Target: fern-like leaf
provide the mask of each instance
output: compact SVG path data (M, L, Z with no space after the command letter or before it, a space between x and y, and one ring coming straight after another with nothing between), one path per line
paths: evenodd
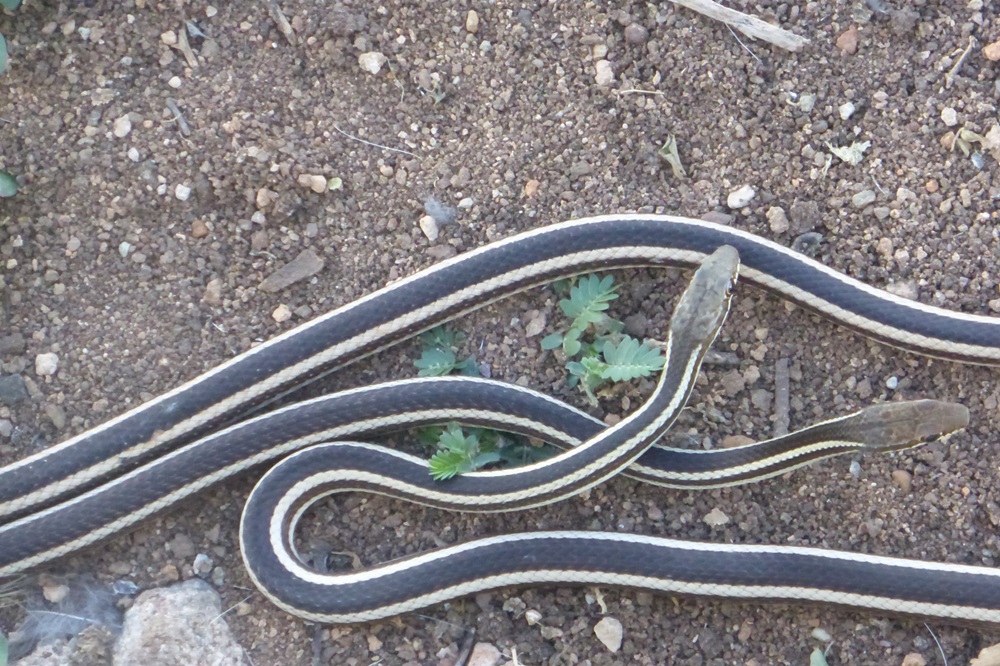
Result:
M625 337L617 344L610 342L605 342L601 352L607 366L601 370L602 377L616 382L625 381L647 376L663 367L664 359L660 350L644 343L640 344L635 338Z
M573 319L570 329L585 330L588 326L599 322L605 317L604 312L608 309L610 302L618 298L617 288L614 284L613 277L609 275L601 278L596 275L589 275L579 279L571 289L569 298L560 300L559 305L565 315Z

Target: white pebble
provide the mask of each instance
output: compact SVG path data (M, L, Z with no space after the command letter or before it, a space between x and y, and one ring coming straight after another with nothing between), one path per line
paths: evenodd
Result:
M949 107L945 107L941 113L941 117L946 126L951 127L955 126L958 122L958 118L957 113L954 108Z
M205 13L208 18L211 18L217 15L218 11L216 7L210 5L205 8Z
M177 76L172 76L168 81L168 85L173 88L178 89L181 87L182 83L181 79Z
M538 610L530 609L525 612L524 616L526 621L529 626L533 626L539 623L542 619L542 615Z
M704 516L703 522L712 527L724 525L730 522L730 518L718 508L713 508L709 513Z
M727 200L727 205L732 209L738 209L746 207L752 201L755 196L755 191L753 187L747 184L729 193Z
M425 236L431 241L435 241L439 235L439 231L438 224L432 216L428 215L425 215L420 218L418 223Z
M479 14L474 10L469 10L466 20L465 27L466 31L473 34L478 33L479 23Z
M127 155L130 160L137 163L140 159L140 154L137 148L132 147L128 150Z
M119 253L122 258L126 258L131 250L134 249L132 245L126 241L120 243L118 249Z
M55 375L58 369L59 358L57 354L53 353L41 353L36 356L35 363L35 371L38 376L42 377Z
M281 303L272 313L272 317L276 322L281 323L289 320L292 315L291 311L287 305Z
M894 390L897 388L899 381L897 377L891 375L886 381L886 385L890 390Z
M595 64L595 80L598 85L605 86L609 85L614 82L615 78L614 72L610 62L607 60L602 59L597 61Z
M312 190L317 193L324 193L327 189L327 180L323 175L300 174L297 179L299 184Z
M470 197L465 197L460 200L457 205L459 209L468 209L472 208L474 204L474 200Z
M183 184L178 184L175 188L175 196L178 200L183 201L187 201L192 191L191 188Z
M123 138L131 132L132 126L128 114L124 114L115 120L113 126L113 135L118 138Z
M839 114L842 120L846 120L850 118L853 113L855 112L856 108L854 104L850 102L847 102L839 107Z
M360 67L371 74L378 74L382 67L387 61L387 57L383 54L379 52L368 52L358 55L358 62Z
M623 636L623 628L620 621L611 617L604 617L595 625L594 630L595 635L607 649L613 653L618 652L621 647Z

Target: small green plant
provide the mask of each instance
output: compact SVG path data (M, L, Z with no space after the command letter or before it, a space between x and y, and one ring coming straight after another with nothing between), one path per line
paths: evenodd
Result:
M419 369L418 376L442 376L454 373L474 376L478 376L478 369L474 357L468 357L460 361L457 356L458 349L464 341L464 335L440 326L424 333L420 337L423 349L421 357L413 363Z
M470 472L492 463L521 465L543 459L552 454L552 446L533 446L521 437L505 434L495 430L480 428L470 428L463 430L457 423L446 426L436 426L418 429L416 434L419 440L434 451L430 461L430 472L435 480L446 480L458 474ZM475 376L479 375L477 364L473 356L459 361L457 352L465 340L464 334L452 331L442 326L423 333L421 339L423 350L420 358L414 362L421 376L441 376L455 373Z
M569 359L580 358L568 362L566 366L569 373L568 383L572 386L579 385L592 403L597 404L596 391L607 382L626 381L647 376L663 367L663 357L659 349L621 333L625 324L605 314L611 302L618 297L612 277L589 275L578 279L569 289L568 298L561 299L558 306L571 321L569 328L545 337L541 343L543 349L550 350L560 347Z
M429 462L430 473L435 480L447 480L459 474L471 472L493 463L518 466L544 459L552 455L553 449L548 446L533 446L522 438L505 434L492 429L474 428L463 429L457 424L420 429L417 437L426 445L436 449Z
M602 279L594 274L579 278L569 289L569 297L559 301L559 308L572 320L567 330L554 333L544 338L541 344L543 349L550 350L562 346L564 353L571 358L582 351L581 337L589 329L601 334L621 331L621 324L604 314L612 301L618 298L612 275L606 276Z

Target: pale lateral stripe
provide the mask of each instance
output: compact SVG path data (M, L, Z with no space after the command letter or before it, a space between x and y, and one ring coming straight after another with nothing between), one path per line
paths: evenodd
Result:
M452 556L508 542L556 539L565 539L633 543L709 554L720 553L790 554L830 560L837 560L919 571L932 571L976 575L986 580L1000 578L1000 569L959 564L931 562L823 549L811 547L746 544L720 544L704 542L692 542L638 534L578 531L561 531L557 532L530 532L500 535L479 539L418 555L404 561L396 561L378 565L367 570L340 574L322 574L307 568L297 561L289 560L288 572L305 582L334 590L338 587L360 584L380 578L409 572L447 556Z
M550 570L533 570L523 572L487 577L449 587L395 604L351 614L327 614L306 612L276 596L265 587L259 586L274 604L309 621L325 623L348 623L367 622L405 613L487 590L514 586L547 584L610 585L655 590L662 593L721 598L753 600L795 600L836 604L853 607L942 618L983 622L1000 622L1000 611L964 606L903 600L887 597L790 586L749 586L688 582L679 580L603 572L590 572Z

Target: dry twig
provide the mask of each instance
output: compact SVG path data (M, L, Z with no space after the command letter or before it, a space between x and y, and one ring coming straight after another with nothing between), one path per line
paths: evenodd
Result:
M786 50L797 51L804 47L810 41L792 33L752 16L722 6L711 0L671 0L676 4L689 8L715 20L721 21L739 30L748 36L766 41Z

